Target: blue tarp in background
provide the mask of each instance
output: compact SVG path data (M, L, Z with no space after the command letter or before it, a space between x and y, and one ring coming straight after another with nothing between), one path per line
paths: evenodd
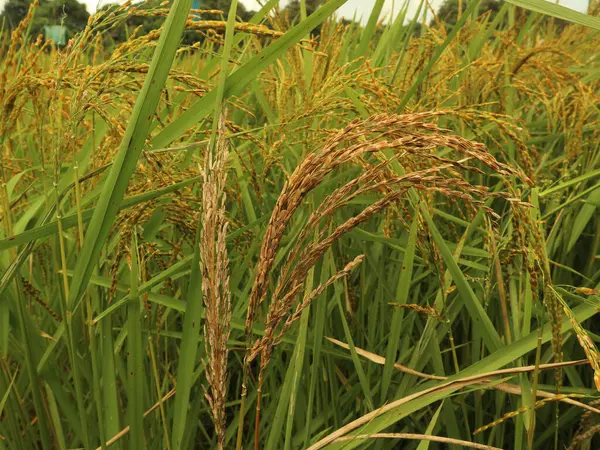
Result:
M191 8L196 10L201 9L201 0L193 0ZM200 15L197 13L193 13L194 17L193 21L194 20L200 20Z
M61 46L66 45L67 41L67 27L60 25L50 25L48 26L44 26L44 34L46 39L54 41L56 45Z

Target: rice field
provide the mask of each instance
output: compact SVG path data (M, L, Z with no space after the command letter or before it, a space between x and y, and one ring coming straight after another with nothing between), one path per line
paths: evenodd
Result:
M597 318L600 302L600 3L593 0L587 16L541 0L510 0L495 14L480 10L477 2L461 2L457 24L444 23L424 1L414 19L400 3L391 17L381 15L384 0L374 0L372 16L362 24L336 19L335 12L346 0L328 0L310 16L301 0L299 18L289 17L270 0L247 22L236 19L237 0L209 21L190 14L191 0L157 5L125 4L100 11L61 49L29 32L37 1L17 29L0 31L0 450L63 449L462 449L600 449L600 329ZM109 37L132 16L165 20L159 30L132 29L122 44Z

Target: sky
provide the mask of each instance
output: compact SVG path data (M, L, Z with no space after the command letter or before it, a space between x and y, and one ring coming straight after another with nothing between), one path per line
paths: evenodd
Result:
M374 4L376 0L348 0L337 12L344 17L352 18L356 13L356 17L362 17L363 21L367 20ZM587 8L588 0L560 0L560 4L576 10L584 12ZM385 0L385 5L382 14L390 14L393 10L394 4L397 11L404 0ZM94 12L98 4L113 3L115 0L79 0L86 4L88 11ZM257 0L239 0L249 9L257 10L261 7ZM407 17L412 17L416 11L420 0L409 0L409 10ZM433 7L437 7L444 1L442 0L432 0ZM0 0L0 9L1 9L7 0ZM282 0L280 4L285 5L286 0Z

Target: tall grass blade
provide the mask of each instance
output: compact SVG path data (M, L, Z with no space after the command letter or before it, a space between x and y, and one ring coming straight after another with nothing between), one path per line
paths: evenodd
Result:
M576 11L570 8L558 4L543 0L505 0L506 2L528 10L544 14L594 29L600 31L600 18Z
M127 360L128 376L128 412L130 431L130 447L135 448L145 448L143 423L144 413L143 403L146 381L144 367L144 350L143 346L141 304L138 294L139 267L138 258L138 245L137 234L135 229L131 241L130 257L131 261L130 268L130 297L127 310L127 342L128 356Z

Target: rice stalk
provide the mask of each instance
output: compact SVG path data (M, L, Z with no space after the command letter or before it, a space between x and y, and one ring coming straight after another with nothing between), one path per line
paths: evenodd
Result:
M337 190L323 202L309 220L281 272L267 311L265 336L246 351L244 362L245 374L249 365L260 352L261 358L258 379L255 430L255 449L258 445L262 387L266 368L271 358L273 350L283 333L299 318L299 314L289 314L303 288L308 272L337 239L404 197L410 188L436 191L446 196L476 202L476 197L486 197L487 190L456 177L456 169L468 171L481 171L475 167L467 164L473 160L479 162L500 173L518 175L525 179L524 175L495 160L482 145L451 135L424 120L443 114L443 112L408 115L374 116L363 121L355 120L327 141L322 151L309 154L295 170L286 183L273 210L262 245L258 267L250 298L245 326L247 339L258 309L266 296L275 257L286 228L294 213L308 193L321 183L329 173L341 165L361 156L392 149L398 152L400 159L406 158L409 168L415 155L423 159L441 166L399 177L389 177L381 181L375 180L385 166L380 164L373 170ZM372 190L384 190L383 197L333 230L329 235L319 235L319 239L300 250L307 232L332 212L354 196ZM462 157L459 161L438 157L431 151L439 146L449 147ZM454 177L429 176L447 169ZM352 263L332 278L338 279L356 264ZM365 138L379 133L379 138ZM280 333L274 331L283 323ZM359 187L359 182L367 183L365 187ZM309 301L317 296L308 295ZM296 311L303 309L301 304ZM356 193L350 193L357 187Z
M535 402L533 406L523 406L516 410L505 414L500 418L475 430L472 434L477 434L494 427L498 425L511 418L515 417L528 411L532 411L545 405L550 402L557 401L562 401L566 399L582 398L586 396L579 394L559 394L551 397L540 400Z
M224 449L226 428L225 405L227 394L227 366L228 350L227 343L230 334L231 308L231 293L229 287L229 262L226 243L227 228L226 209L226 189L227 174L226 165L229 153L228 144L225 135L224 111L220 118L214 156L209 150L205 158L203 173L202 204L202 228L200 238L200 266L202 278L202 292L206 311L204 329L205 342L207 359L205 371L210 390L206 394L212 413L220 449Z

